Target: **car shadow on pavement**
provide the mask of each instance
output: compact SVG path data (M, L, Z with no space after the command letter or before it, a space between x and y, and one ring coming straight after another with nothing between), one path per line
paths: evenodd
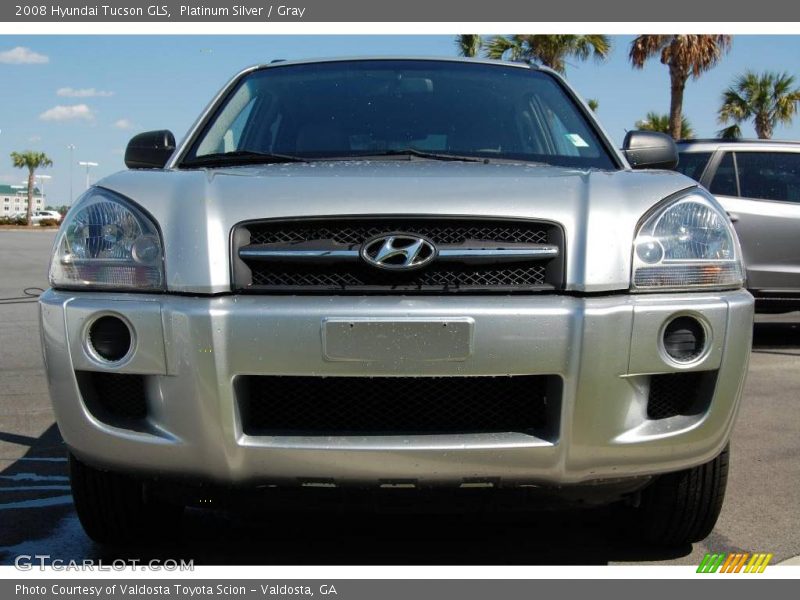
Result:
M256 505L233 511L187 509L175 540L160 539L147 544L114 547L95 544L82 531L69 495L66 451L55 424L39 438L32 441L27 453L0 472L0 489L4 499L0 507L0 564L12 564L19 554L45 554L64 561L90 559L140 561L175 559L208 565L228 564L443 565L495 564L500 565L549 564L603 565L612 562L636 562L674 559L691 553L691 547L656 549L631 543L631 533L621 507L533 511L493 511L433 514L419 514L413 504L378 511L286 510L275 511ZM0 431L0 438L15 443L24 443L12 434Z
M33 539L46 538L73 509L67 472L66 451L57 427L54 423L38 438L18 435L12 432L0 431L0 442L28 446L26 453L16 460L0 462L4 469L0 473L0 564L6 564L4 549L21 545Z
M781 322L772 316L770 322L758 322L754 324L753 339L753 352L764 354L793 355L800 355L800 324L791 321Z
M140 548L139 556L163 560L186 555L184 549L193 547L195 564L288 564L381 565L603 565L613 562L659 561L689 555L691 547L655 549L631 543L614 509L584 509L577 511L560 511L520 514L358 514L283 512L253 520L234 513L190 512L184 519L181 541L171 544ZM129 550L105 549L101 555L106 560L126 557Z

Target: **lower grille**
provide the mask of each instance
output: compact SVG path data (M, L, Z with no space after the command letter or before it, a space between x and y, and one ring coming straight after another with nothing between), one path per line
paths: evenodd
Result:
M77 376L82 397L87 407L94 417L103 422L130 428L132 423L143 421L147 415L147 406L145 390L145 379L143 375L78 371Z
M446 291L471 290L489 288L509 290L540 287L546 284L546 268L542 265L500 268L496 267L472 268L449 266L433 266L407 277L371 272L368 267L347 265L342 268L309 267L275 268L260 266L252 269L252 287L262 287L314 289L333 291L365 291L379 287L385 290L406 291L423 291L427 289Z
M649 419L655 420L668 418L676 416L685 416L702 414L709 407L715 386L717 371L703 372L671 373L650 376L650 390L647 407L647 415Z
M246 376L236 381L243 432L249 435L367 435L524 432L546 438L556 432L560 401L560 378L547 376L474 377L346 377Z

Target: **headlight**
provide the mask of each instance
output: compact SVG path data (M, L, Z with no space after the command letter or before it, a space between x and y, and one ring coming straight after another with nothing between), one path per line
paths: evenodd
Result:
M640 227L634 240L632 286L632 291L658 291L700 288L737 288L743 286L743 274L737 237L727 216L715 201L700 190L695 190L663 205L647 218Z
M49 273L50 285L55 288L108 289L127 289L141 291L160 291L164 289L164 275L162 246L159 232L152 220L125 198L102 188L92 188L82 196L66 217L56 239Z

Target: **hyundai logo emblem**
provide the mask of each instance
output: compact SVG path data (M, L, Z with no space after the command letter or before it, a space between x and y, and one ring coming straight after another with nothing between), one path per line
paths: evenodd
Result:
M363 243L360 250L360 254L363 260L372 266L381 269L401 271L418 269L425 266L435 259L437 252L434 244L425 238L414 234L398 233L377 235Z

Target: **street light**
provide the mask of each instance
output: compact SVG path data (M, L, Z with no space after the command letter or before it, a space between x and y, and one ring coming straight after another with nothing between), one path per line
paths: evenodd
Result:
M87 161L81 161L77 163L81 166L86 167L86 189L88 190L90 183L90 168L99 166L99 164L95 162Z
M70 158L69 162L70 166L70 185L69 204L72 205L73 199L73 175L74 155L74 151L77 147L73 144L68 144L67 148L70 152Z
M41 190L42 202L45 207L47 205L45 191L45 185L46 181L52 178L52 176L43 174L41 175L35 175L35 178L41 180Z

